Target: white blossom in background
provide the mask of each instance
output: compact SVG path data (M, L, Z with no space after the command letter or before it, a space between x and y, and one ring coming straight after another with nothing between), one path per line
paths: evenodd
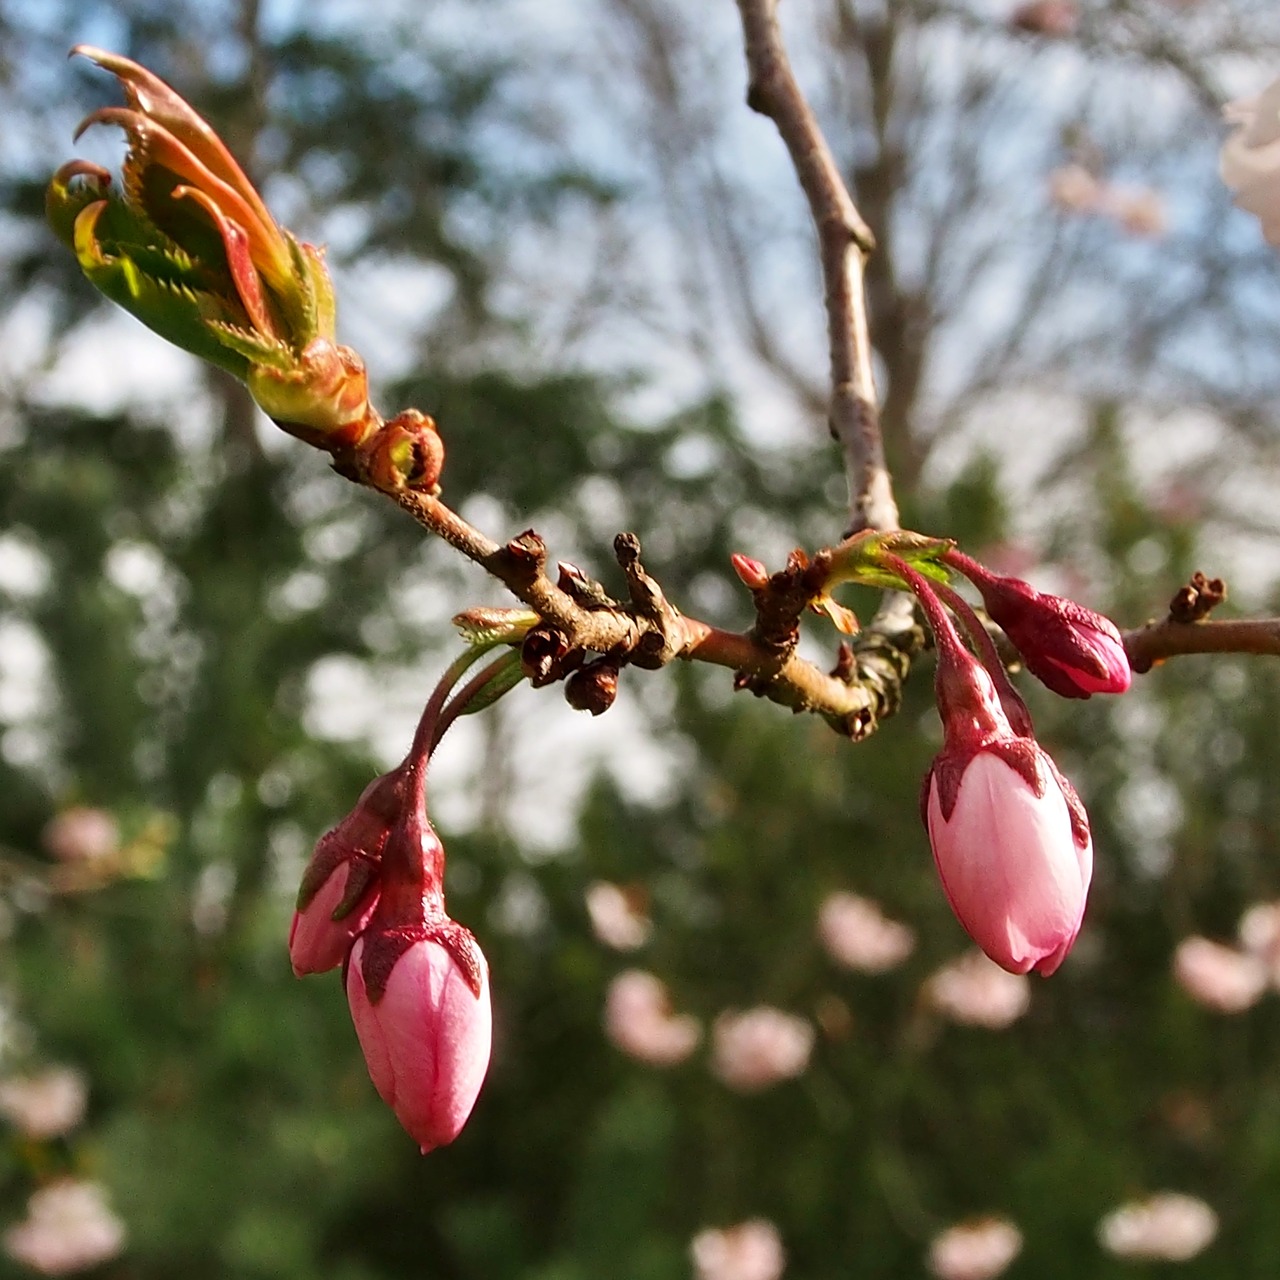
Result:
M1280 79L1254 97L1233 101L1223 108L1224 118L1235 127L1224 143L1220 158L1220 171L1223 181L1234 192L1236 205L1259 218L1265 238L1273 245L1280 247Z
M1245 911L1238 926L1238 938L1245 950L1256 957L1266 966L1271 984L1280 988L1280 902L1256 903Z
M934 974L924 985L924 996L929 1005L942 1016L956 1023L978 1026L993 1030L1004 1029L1026 1013L1030 1004L1031 985L1027 976L1009 973L978 950L972 950L950 962Z
M1173 972L1177 983L1196 1001L1219 1012L1230 1014L1243 1012L1257 1002L1266 991L1269 981L1268 967L1256 955L1219 944L1205 938L1193 936L1182 941L1174 951Z
M778 1231L772 1223L762 1219L753 1219L728 1228L703 1230L694 1237L690 1249L697 1280L779 1280L785 1269L786 1257Z
M878 903L851 893L840 892L829 895L821 905L818 917L818 935L825 950L836 963L858 971L875 974L886 972L903 963L915 947L915 934L908 926L885 918Z
M647 942L652 932L652 922L638 904L638 894L608 882L596 881L587 888L585 899L589 918L594 936L603 944L619 951L636 950Z
M10 1257L41 1274L59 1276L86 1270L118 1255L124 1247L126 1236L124 1224L110 1209L104 1188L90 1181L64 1180L49 1185L34 1193L29 1199L26 1219L7 1230L3 1237L3 1248Z
M769 1006L759 1006L742 1012L726 1011L718 1016L713 1027L712 1072L731 1088L741 1093L753 1093L802 1074L807 1067L815 1037L814 1029L806 1020Z
M120 843L117 823L111 814L101 809L84 806L74 806L56 815L44 826L41 838L44 849L58 860L71 863L96 861L109 856L117 851Z
M1179 1193L1163 1192L1140 1201L1129 1202L1104 1217L1098 1227L1098 1239L1103 1248L1116 1256L1128 1259L1150 1261L1186 1261L1203 1251L1215 1238L1218 1227L1217 1215L1210 1206L1198 1198Z
M0 1112L7 1121L27 1137L40 1140L61 1136L73 1130L82 1120L86 1109L88 1090L84 1075L73 1068L54 1067L32 1076L9 1077L0 1081Z
M931 1244L928 1257L929 1271L940 1280L992 1280L1003 1273L1019 1254L1023 1243L1021 1233L1014 1224L1004 1219L990 1217L956 1224L939 1234Z
M638 970L628 970L617 976L610 985L606 999L604 1023L607 1036L622 1052L652 1066L665 1067L677 1064L689 1056L700 1042L702 1033L698 1020L690 1015L676 1015L672 1012L670 999L664 984L652 974Z

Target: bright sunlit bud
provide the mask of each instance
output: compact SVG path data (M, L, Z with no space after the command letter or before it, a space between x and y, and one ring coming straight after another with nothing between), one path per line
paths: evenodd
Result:
M1098 1240L1104 1249L1121 1258L1144 1261L1186 1261L1203 1251L1215 1238L1218 1228L1218 1216L1210 1206L1198 1198L1180 1193L1161 1192L1142 1200L1127 1203L1104 1217L1098 1228Z
M1021 579L995 574L964 554L954 550L946 555L947 562L967 576L980 591L988 613L1024 658L1027 668L1049 688L1063 697L1086 698L1095 693L1122 693L1130 687L1132 674L1122 638L1111 620L1066 598L1039 592Z
M1013 974L1034 970L1047 976L1056 970L1074 942L1082 921L1092 869L1092 845L1086 815L1073 789L1034 739L1014 734L1003 712L992 679L977 660L954 644L940 650L936 689L946 742L930 768L922 795L922 811L937 868L952 909L965 930L991 959Z
M764 564L758 560L735 552L730 558L732 566L740 580L751 590L761 590L767 586L770 576Z
M379 929L376 923L353 945L345 981L353 1021L374 1087L424 1153L455 1140L470 1115L488 1070L491 1046L491 1011L487 964L472 934L448 918L421 930Z
M376 779L368 785L352 811L319 840L301 882L289 938L290 961L296 976L333 970L344 961L356 937L365 928L376 907L379 894L379 872L384 846L404 799L404 776L401 768Z
M128 143L119 193L105 169L85 161L72 161L56 172L45 197L50 224L74 253L87 278L108 297L169 341L244 380L262 409L288 431L330 450L362 444L380 424L368 401L365 367L356 352L335 343L335 299L321 249L300 241L276 223L241 168L209 125L170 87L132 60L86 45L74 50L118 77L128 105L91 112L79 130L101 123L122 128Z
M954 1225L937 1236L931 1244L928 1257L929 1271L940 1280L994 1280L1009 1267L1022 1250L1022 1235L1013 1223L1001 1218L984 1218Z
M1273 245L1280 247L1280 79L1254 97L1231 102L1223 108L1224 118L1235 127L1221 149L1220 170L1223 181L1234 192L1237 205L1260 219L1265 238Z
M741 1012L727 1011L718 1016L713 1027L713 1049L711 1069L730 1088L742 1093L758 1092L784 1080L800 1076L807 1068L815 1037L813 1027L804 1019L769 1006L761 1006Z
M709 1228L699 1232L691 1242L690 1251L695 1270L696 1280L779 1280L785 1270L786 1256L778 1231L772 1223L763 1219L752 1219L724 1229Z
M1189 937L1180 943L1174 954L1173 970L1176 981L1194 1000L1218 1012L1230 1014L1242 1012L1256 1004L1268 988L1270 975L1268 966L1258 955L1228 947L1202 937Z

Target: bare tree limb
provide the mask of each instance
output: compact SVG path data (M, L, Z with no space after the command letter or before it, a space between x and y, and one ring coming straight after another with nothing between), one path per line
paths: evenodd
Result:
M1280 656L1280 618L1254 619L1207 620L1193 622L1179 622L1169 617L1123 633L1125 648L1135 672L1144 673L1171 657L1196 654L1227 653Z
M817 230L824 284L832 386L829 416L831 429L844 454L850 489L851 532L866 528L897 529L898 513L885 460L872 363L864 278L866 260L875 247L875 238L856 208L829 147L793 73L777 17L777 0L737 0L743 27L749 77L747 105L774 121L789 153Z

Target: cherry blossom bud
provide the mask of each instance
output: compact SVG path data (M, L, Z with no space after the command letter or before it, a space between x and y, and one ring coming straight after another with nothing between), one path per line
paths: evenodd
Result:
M730 556L732 566L740 580L750 589L754 591L762 590L768 585L770 576L764 564L758 560L739 553L735 553Z
M403 802L404 784L402 768L375 779L368 785L351 813L320 839L302 879L290 932L289 950L295 976L329 971L343 962L353 942L367 924L378 902L380 863L388 835Z
M652 923L643 909L640 892L598 880L589 886L585 895L588 914L594 935L603 944L619 951L636 950L647 942L652 932Z
M1268 966L1258 956L1216 943L1203 937L1190 937L1181 942L1175 951L1173 965L1175 979L1192 998L1209 1008L1226 1014L1240 1013L1254 1005L1267 989L1269 978Z
M1039 592L1021 579L994 574L968 556L953 550L947 554L947 562L970 578L981 594L987 611L1021 653L1029 670L1053 691L1064 697L1086 698L1095 693L1122 693L1131 686L1132 672L1120 633L1109 619L1069 599Z
M1049 37L1064 38L1073 35L1079 23L1079 9L1074 0L1029 0L1016 8L1010 16L1009 23L1013 29Z
M785 1270L786 1258L779 1233L773 1224L763 1219L753 1219L728 1228L703 1230L694 1237L690 1250L697 1280L779 1280Z
M1021 1251L1023 1237L1015 1225L1007 1220L998 1218L984 1218L954 1225L936 1237L930 1247L928 1261L930 1272L940 1280L993 1280L1008 1268Z
M689 1015L674 1015L665 985L652 974L638 970L628 970L618 975L611 983L607 994L604 1021L606 1036L624 1053L651 1066L668 1067L684 1061L701 1041L702 1029L697 1019Z
M806 1020L768 1006L761 1006L742 1012L726 1011L717 1018L713 1027L713 1052L711 1069L726 1085L740 1093L758 1092L784 1080L799 1076L806 1070L814 1041L814 1030Z
M1010 972L1021 974L1033 969L1046 976L1056 971L1074 942L1081 926L1092 869L1092 845L1082 811L1075 809L1051 760L1032 739L1011 738L989 743L966 757L945 751L935 761L929 778L925 817L936 864L950 904L961 924L988 956Z
M27 1137L42 1140L61 1136L73 1130L83 1119L88 1097L87 1083L82 1073L72 1068L58 1067L45 1070L37 1075L0 1080L0 1114Z
M835 893L825 899L819 910L818 931L823 947L835 962L851 969L873 974L886 972L900 965L911 953L915 944L915 934L906 926L886 918L876 902L850 893Z
M125 1226L110 1209L104 1189L97 1183L67 1179L45 1186L30 1197L26 1219L9 1229L3 1236L3 1248L10 1257L41 1274L53 1276L65 1275L89 1269L118 1255L125 1245Z
M1219 1218L1210 1206L1198 1198L1179 1193L1162 1192L1143 1200L1127 1203L1103 1218L1098 1229L1098 1240L1104 1249L1121 1258L1149 1261L1186 1261L1203 1251L1216 1237Z
M1235 192L1236 205L1259 218L1265 238L1273 245L1280 246L1280 80L1276 80L1255 97L1231 102L1223 108L1224 119L1236 127L1223 146L1220 159L1220 170L1223 182Z
M923 994L930 1006L941 1015L956 1023L983 1027L992 1030L1004 1029L1026 1013L1030 1004L1030 984L1025 975L1009 973L976 950L967 953L938 970L925 985Z
M45 825L41 837L45 849L57 860L68 863L95 862L108 857L120 848L119 828L111 814L101 809L84 806L74 806L59 813Z
M456 1139L473 1109L487 1071L491 1048L491 1012L487 964L471 933L446 918L434 927L417 930L371 928L355 942L347 969L346 987L353 1020L374 1086L424 1153Z

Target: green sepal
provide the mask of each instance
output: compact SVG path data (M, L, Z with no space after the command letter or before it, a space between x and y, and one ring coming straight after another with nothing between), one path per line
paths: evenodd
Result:
M955 545L951 540L933 538L910 531L861 532L833 549L829 585L845 582L891 590L906 591L910 589L900 576L882 562L885 554L898 556L924 577L946 584L951 581L951 572L941 558Z

